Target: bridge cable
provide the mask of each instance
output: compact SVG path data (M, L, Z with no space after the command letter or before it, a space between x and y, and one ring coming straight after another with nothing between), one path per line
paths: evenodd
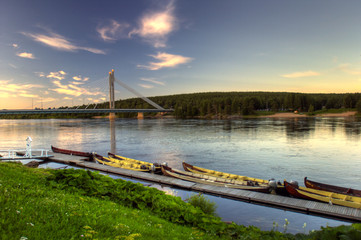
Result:
M165 109L152 101L146 97L139 93L135 90L119 80L115 78L113 79L120 85L137 96L145 101L151 105L159 110L165 110Z

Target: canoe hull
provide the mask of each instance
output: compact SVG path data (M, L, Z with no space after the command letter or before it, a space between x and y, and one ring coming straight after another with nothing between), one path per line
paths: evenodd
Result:
M210 185L230 188L244 190L260 192L265 193L270 193L271 189L268 185L263 186L252 186L244 184L244 185L230 183L229 179L213 178L209 178L209 176L198 174L194 174L187 172L170 168L166 166L162 166L162 171L165 176L167 176L187 181L204 184Z
M258 184L269 184L269 181L267 180L255 178L228 173L221 172L203 168L189 164L185 162L182 163L182 164L185 171L189 172L202 174L210 176L218 177L236 180L237 181L247 181L254 182ZM282 195L286 195L287 193L282 183L278 182L277 184L276 182L276 188L275 190L276 194Z
M109 158L107 158L97 154L94 154L93 157L97 162L101 164L124 169L136 171L146 172L150 172L151 170L151 168L142 164L138 164L134 163L131 164L127 163L122 163L114 161Z
M360 209L361 207L361 198L332 192L303 187L300 187L293 184L291 184L284 180L284 184L286 189L290 195L294 197L299 198L315 201L318 201L331 204L339 205L352 208L356 208Z
M59 148L52 146L51 147L52 151L55 153L60 153L70 155L81 156L90 158L92 157L92 153L86 152L76 151L64 149Z
M306 187L314 189L327 191L354 196L361 197L361 190L354 189L337 186L326 184L321 183L309 180L308 180L306 176L304 179L304 183Z

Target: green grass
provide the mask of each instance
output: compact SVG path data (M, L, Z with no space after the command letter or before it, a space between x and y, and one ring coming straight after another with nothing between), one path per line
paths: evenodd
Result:
M45 178L50 174L47 170L29 169L17 164L7 163L0 163L0 239L18 239L22 237L30 239L218 239L218 237L190 227L186 227L166 221L147 212L125 207L112 201L74 194L61 190L50 188Z
M158 190L122 180L103 176L98 173L81 170L56 170L34 169L28 168L16 163L8 163L0 162L0 239L129 239L262 239L361 239L361 224L355 224L351 226L342 226L335 228L324 228L309 235L299 234L295 235L282 233L275 231L262 231L258 228L252 226L248 227L224 223L217 217L204 213L200 208L184 202L178 197L169 196Z

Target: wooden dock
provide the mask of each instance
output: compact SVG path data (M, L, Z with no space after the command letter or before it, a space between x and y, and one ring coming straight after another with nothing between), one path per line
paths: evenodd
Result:
M96 170L107 173L126 177L170 186L182 189L210 194L226 198L264 205L308 214L326 217L353 222L361 222L361 209L358 209L312 201L269 194L255 192L224 187L213 186L204 184L189 182L165 176L111 167L93 162L85 161L84 157L73 156L55 153L52 153L53 157L49 159L51 161L79 167L89 169Z

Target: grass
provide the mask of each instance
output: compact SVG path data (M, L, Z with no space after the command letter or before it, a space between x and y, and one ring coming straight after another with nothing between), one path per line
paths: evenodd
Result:
M224 239L361 239L361 224L356 224L334 228L324 228L309 235L301 234L292 235L275 231L262 231L258 228L251 226L247 227L234 224L226 224L217 217L204 213L200 208L184 202L178 197L169 196L158 190L118 179L112 179L94 172L73 169L63 170L30 169L17 163L8 163L0 162L0 239L112 239Z
M97 198L73 194L60 190L51 188L47 185L46 178L50 173L45 170L25 168L18 164L6 163L0 163L0 239L45 239L220 239L215 236L191 227L186 227L166 221L147 212L125 207L121 205L108 200L102 200Z

